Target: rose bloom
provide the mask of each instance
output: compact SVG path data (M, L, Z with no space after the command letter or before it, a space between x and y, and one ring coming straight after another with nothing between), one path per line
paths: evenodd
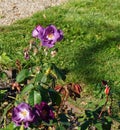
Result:
M50 25L44 29L42 37L41 35L38 35L38 38L42 41L42 45L47 47L50 48L54 47L55 43L62 40L63 38L63 32L62 31L57 29L54 25Z
M34 118L33 112L32 114L32 109L29 105L25 103L22 103L17 106L15 107L14 108L12 112L12 121L17 125L15 126L19 126L23 124L24 124L24 126L26 129L33 120Z
M57 29L54 25L50 25L45 28L44 28L39 25L33 30L32 35L32 36L36 38L36 37L39 38L42 43L42 46L46 46L46 47L50 48L54 47L55 43L62 40L63 38L63 32L62 31Z
M46 122L49 122L50 119L54 119L54 114L52 110L50 108L46 102L41 102L40 104L36 104L34 108L36 114L37 120L39 118Z

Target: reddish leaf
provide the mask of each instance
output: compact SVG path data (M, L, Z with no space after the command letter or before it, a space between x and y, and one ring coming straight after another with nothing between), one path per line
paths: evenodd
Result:
M74 88L73 91L78 94L80 94L82 90L81 86L78 84L74 84L73 87Z
M58 85L56 86L55 86L54 90L56 90L58 92L61 90L62 86Z

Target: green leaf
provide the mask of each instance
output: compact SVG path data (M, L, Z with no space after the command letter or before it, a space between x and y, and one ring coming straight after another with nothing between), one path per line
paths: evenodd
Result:
M42 73L40 73L36 75L35 82L40 82L42 78L43 74L42 76ZM44 79L43 78L43 80L44 80Z
M89 110L85 110L85 112L86 116L90 118L91 117L93 116L93 111Z
M98 130L103 130L102 125L102 123L96 123L95 126Z
M107 122L111 122L112 124L112 118L108 116L106 117L107 121Z
M104 105L106 101L106 98L104 98L99 102L98 106L99 104L100 107Z
M42 100L46 101L47 103L49 100L49 93L48 89L44 88L44 87L39 85L38 88L41 94Z
M36 91L37 90L32 90L29 94L29 96L28 101L31 106L35 106L33 105L38 104L41 102L42 98L40 92Z
M42 83L46 83L47 79L47 75L44 75L41 80Z
M25 80L26 78L30 76L29 70L28 69L24 69L20 71L16 78L17 83L18 82L21 82Z
M90 122L90 121L85 119L84 123L81 124L81 130L87 130L88 126L89 128Z
M58 92L57 92L54 90L50 88L49 91L50 97L53 103L57 105L60 105L61 101L61 97Z
M8 124L6 128L4 128L0 129L1 130L14 130L14 126L13 122L9 124L9 126Z
M65 80L66 78L65 74L54 64L52 64L51 67L52 68L51 73L54 77L60 79Z
M28 84L30 85L25 86L22 91L20 95L22 96L27 93L31 91L34 87L33 84Z

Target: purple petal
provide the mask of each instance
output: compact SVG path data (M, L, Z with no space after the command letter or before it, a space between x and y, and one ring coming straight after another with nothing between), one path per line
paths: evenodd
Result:
M57 28L53 25L49 25L49 26L45 28L45 34L43 35L48 35L49 33L53 33L53 35L56 31L57 33Z
M35 26L37 27L33 30L32 35L34 37L38 37L38 34L40 38L41 37L43 33L44 29L42 26L38 25L39 26Z
M57 41L61 41L63 38L63 31L62 30L58 30L59 35L59 39L58 37Z
M44 40L43 38L42 42L42 46L46 46L46 47L50 48L54 47L55 44L54 43L52 40Z
M55 118L54 114L52 110L50 110L49 117L50 115L50 119L54 119Z
M17 122L21 121L21 118L20 118L18 113L20 112L20 109L16 107L13 109L12 118L12 120L16 122Z

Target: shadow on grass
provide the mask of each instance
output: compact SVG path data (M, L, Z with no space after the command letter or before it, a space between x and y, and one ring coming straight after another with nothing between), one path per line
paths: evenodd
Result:
M109 69L104 67L108 67L104 64L108 61L107 60L111 61L109 60L114 60L114 59L116 55L117 54L113 55L109 53L108 54L109 55L106 55L107 53L106 50L109 51L109 49L114 48L116 46L117 48L116 42L117 44L120 40L120 37L112 37L114 38L110 38L100 42L101 43L96 43L86 48L84 48L81 50L76 50L80 52L80 55L75 55L76 63L77 63L73 69L76 72L74 73L78 73L78 75L81 75L85 81L85 82L95 84L99 82L101 82L101 80L103 80L106 74L105 72ZM104 57L102 57L98 56L100 55ZM114 64L114 61L113 62Z

